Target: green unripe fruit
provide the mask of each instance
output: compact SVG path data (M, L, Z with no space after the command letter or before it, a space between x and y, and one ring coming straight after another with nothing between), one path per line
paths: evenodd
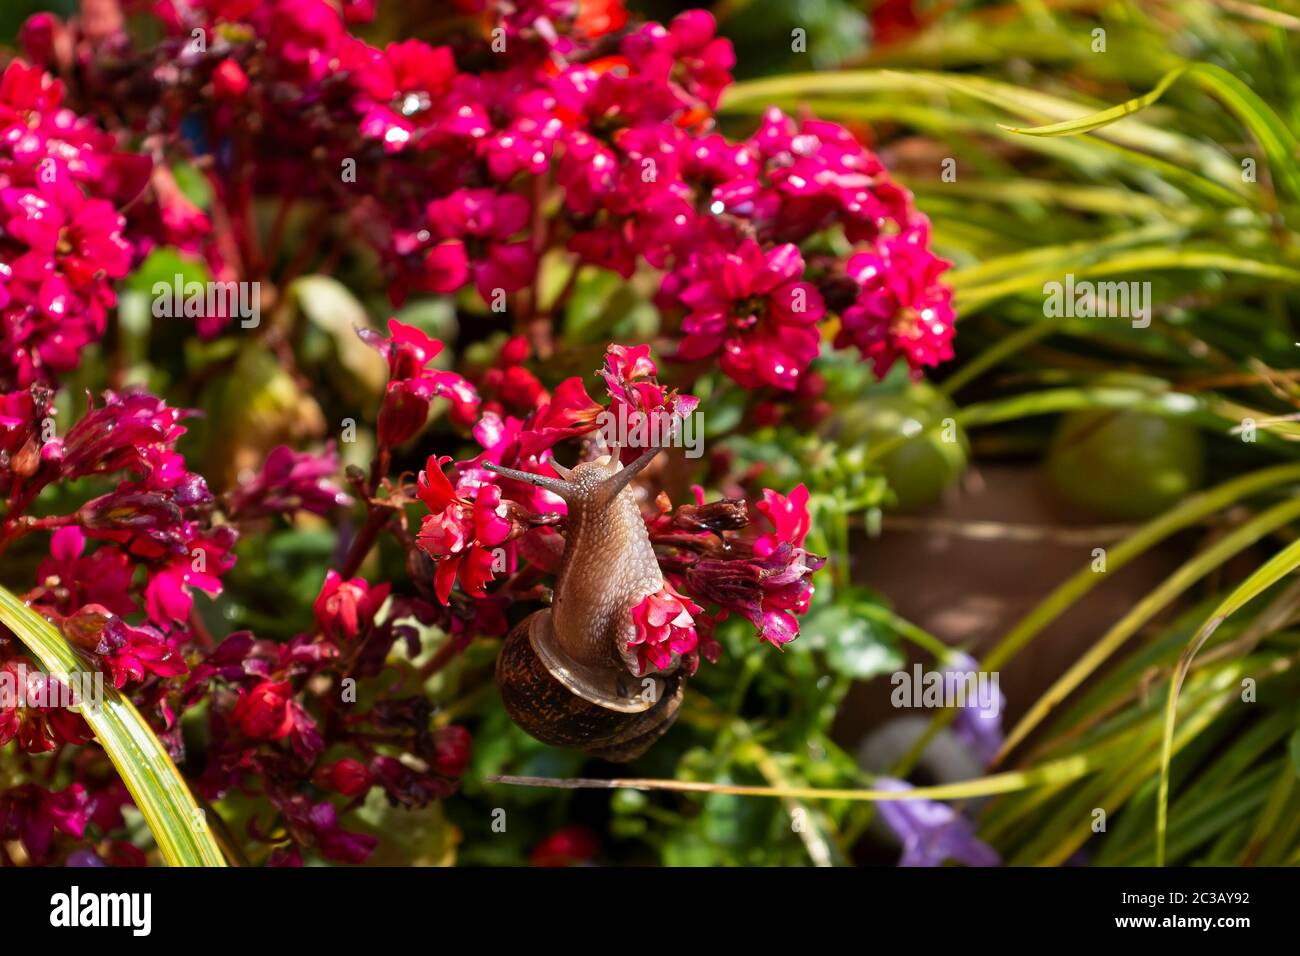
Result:
M968 464L969 445L965 434L954 421L944 422L955 415L956 409L952 402L927 383L915 383L896 393L870 396L844 407L836 418L836 439L844 448L860 442L872 447L897 436L914 436L884 457L879 463L897 500L892 510L917 511L937 501L944 490L964 472Z
M1066 499L1102 517L1143 521L1164 511L1201 485L1204 471L1204 450L1201 436L1195 428L1180 421L1148 413L1122 410L1097 409L1070 413L1059 424L1046 459L1046 469L1053 486Z

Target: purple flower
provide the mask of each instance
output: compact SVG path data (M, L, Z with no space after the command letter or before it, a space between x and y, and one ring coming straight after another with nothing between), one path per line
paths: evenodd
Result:
M951 859L969 866L998 866L1002 861L992 848L975 837L973 824L945 803L921 799L877 802L877 810L902 843L903 853L898 865L913 867L936 867ZM911 790L911 784L891 778L877 778L875 789L893 791Z
M1004 738L1000 716L1005 708L1006 700L996 684L989 684L997 700L983 700L978 692L971 694L979 685L978 681L970 678L979 678L978 663L968 655L954 651L944 666L945 699L956 700L958 685L962 685L963 703L958 709L953 728L957 736L987 765L1002 746Z
M335 445L331 442L322 453L297 452L286 446L278 446L269 453L260 472L232 493L230 503L230 514L241 519L264 517L276 514L287 515L300 510L324 516L336 508L349 506L352 500L333 479L339 469L339 461Z

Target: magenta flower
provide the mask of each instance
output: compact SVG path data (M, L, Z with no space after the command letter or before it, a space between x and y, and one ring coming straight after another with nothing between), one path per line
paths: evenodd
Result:
M147 480L155 476L166 485L177 478L178 457L172 450L175 443L186 431L178 422L190 413L167 406L161 399L141 391L127 391L122 393L104 392L105 405L98 409L92 409L69 429L65 437L53 439L42 448L42 458L55 464L66 477L79 477L127 470L134 472Z
M456 74L454 60L448 47L432 47L419 40L391 43L381 52L356 39L347 37L342 50L343 64L351 75L352 82L361 90L353 104L360 115L359 129L364 137L381 141L386 152L398 153L410 146L417 132L417 121L428 122L425 114L445 97Z
M324 801L312 804L306 797L296 795L281 803L280 808L296 841L301 845L317 847L326 859L348 863L362 863L378 844L378 839L367 834L344 831L339 823L337 811L332 804ZM301 864L296 848L287 854L287 858L278 861Z
M130 593L134 569L127 555L117 548L109 545L101 546L90 555L85 556L86 538L81 528L74 525L54 530L50 540L50 557L40 563L37 570L37 591L29 598L36 604L66 616L87 604L98 605L117 615L131 614L138 609Z
M425 423L431 401L436 397L444 397L468 406L478 406L478 397L472 385L458 374L427 367L442 352L443 344L414 327L390 318L389 326L390 336L386 339L372 330L360 330L358 334L389 363L389 382L378 420L379 442L386 447L395 447L410 439Z
M72 689L55 677L49 675L23 656L9 656L0 661L0 676L6 693L0 695L0 747L15 739L19 750L25 753L45 753L65 744L83 744L94 738L83 717L63 704L73 697Z
M746 239L731 253L704 253L692 260L687 283L678 296L689 310L682 326L684 335L678 356L691 361L719 355L722 369L744 387L753 388L766 385L793 391L800 375L818 354L819 336L815 325L826 313L821 295L812 284L801 280L805 260L794 245L785 244L764 252L758 244Z
M763 499L755 506L773 526L774 531L760 536L754 543L755 553L762 557L767 557L779 548L781 543L787 543L796 548L801 547L811 527L811 522L808 510L809 490L802 482L792 490L788 497L770 489L763 489Z
M731 70L735 64L734 50L729 40L716 37L716 22L709 12L702 10L689 10L676 17L667 28L659 24L647 24L624 41L623 52L636 69L657 87L665 87L671 91L678 107L689 110L699 106L715 109L723 91L731 82Z
M233 516L246 519L278 514L289 515L300 510L323 516L337 508L349 506L353 500L338 485L335 478L340 468L336 446L331 441L322 453L297 452L286 446L278 446L269 453L260 472L242 485L231 494L229 511Z
M61 791L51 791L34 784L26 784L0 792L0 839L21 841L24 849L35 863L46 864L55 838L60 835L77 840L83 838L89 819L89 795L82 784L75 783Z
M706 557L691 561L683 569L685 583L697 598L717 603L726 615L733 612L741 614L755 626L760 640L779 647L797 638L799 631L797 616L806 613L814 590L810 576L824 565L826 559L808 552L802 545L809 526L807 488L800 484L787 497L768 489L764 489L764 500L758 507L776 529L756 537L748 554L733 545L731 557Z
M528 225L531 209L527 199L512 193L499 193L490 189L463 189L428 204L426 212L429 227L434 237L447 242L433 248L443 257L452 256L450 243L462 243L474 252L471 272L477 289L485 301L492 302L498 289L505 293L515 292L531 282L536 266L530 239L510 240ZM454 285L436 291L454 291Z
M703 611L701 607L676 591L670 583L666 582L659 591L646 597L631 610L636 630L628 642L633 649L638 662L640 674L669 668L677 657L692 653L697 649L698 641L693 615Z
M235 558L231 553L237 535L226 525L206 532L191 525L187 528L182 553L163 557L160 563L150 569L149 580L145 588L146 609L150 620L162 627L188 620L193 601L192 589L197 589L215 598L222 590L220 575L233 566Z
M629 347L614 344L607 348L604 367L600 372L612 401L611 408L620 404L626 405L632 412L647 413L653 411L663 411L682 417L694 412L699 403L697 398L668 390L657 382L658 367L651 357L649 345Z
M418 494L431 513L424 518L415 543L439 563L434 587L438 600L447 604L453 584L458 577L463 589L472 596L483 597L485 584L493 578L494 549L524 531L519 521L512 519L509 503L503 501L501 487L473 476L463 476L460 484L454 489L441 469L450 457L431 456L418 479Z
M328 573L313 607L317 623L325 634L336 641L354 639L364 630L370 627L391 590L391 585L386 583L371 587L363 578L355 577L345 582L337 572L331 569Z
M89 603L63 621L63 631L73 643L94 654L108 670L115 687L122 688L129 681L141 681L150 674L165 678L186 674L188 668L183 656L168 638L156 628L146 625L132 626L104 606Z
M279 0L271 8L267 37L270 50L286 73L303 82L318 82L324 78L330 69L331 60L345 37L345 27L337 10L324 0Z
M951 342L956 329L951 289L937 279L952 264L933 255L928 249L929 223L921 216L913 227L898 235L881 238L873 251L856 254L846 264L847 274L860 286L856 302L844 311L842 328L836 338L837 347L854 345L873 363L877 376L882 378L898 358L906 360L915 378L923 368L953 358Z

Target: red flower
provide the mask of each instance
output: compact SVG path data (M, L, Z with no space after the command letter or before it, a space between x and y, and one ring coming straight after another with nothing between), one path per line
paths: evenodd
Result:
M453 488L441 469L451 458L431 456L418 478L419 496L432 513L424 518L416 542L421 549L439 562L434 591L441 603L447 603L453 584L458 576L465 591L475 597L484 597L484 585L494 577L495 548L527 530L512 503L503 501L501 487L466 475L460 488Z
M463 727L452 725L438 730L434 733L433 742L434 752L433 769L439 774L449 777L457 777L461 776L471 757L472 739L470 733Z
M250 84L247 76L239 64L231 59L226 59L219 64L213 72L213 86L214 94L219 100L236 101L242 99L247 92Z
M356 638L362 631L370 626L391 590L391 585L387 583L372 587L363 579L359 577L344 581L338 573L331 569L313 606L317 623L325 634L335 640Z
M370 789L374 782L373 776L365 765L353 759L345 758L319 771L316 779L322 786L332 789L349 798L357 797Z
M241 691L231 718L248 738L260 740L278 740L288 736L294 726L294 715L290 707L294 690L288 681L276 682L265 680L259 683L250 691Z
M585 826L570 826L557 831L536 845L530 855L531 865L538 867L564 867L588 864L598 851L598 842L595 833Z
M361 330L359 334L365 342L378 351L389 363L389 381L385 398L378 419L379 442L386 447L394 447L408 441L424 424L433 397L445 397L462 406L476 407L479 400L473 386L457 373L427 368L443 349L442 342L429 337L415 327L390 319L389 325L390 337L386 339L372 330Z

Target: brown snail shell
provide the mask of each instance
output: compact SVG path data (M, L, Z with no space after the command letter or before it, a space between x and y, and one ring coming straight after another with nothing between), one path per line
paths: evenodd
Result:
M496 673L504 705L512 719L535 738L555 746L576 748L616 763L632 760L644 753L675 721L683 695L684 682L679 674L649 678L654 689L643 689L639 680L628 673L627 702L644 704L644 709L616 709L588 699L549 670L535 648L533 635L548 630L550 612L542 609L519 623L506 639L497 660Z
M640 673L631 642L636 630L631 610L665 584L629 482L655 456L652 449L624 469L614 454L566 470L557 466L561 480L485 465L506 478L541 486L563 497L568 507L568 530L551 608L534 613L518 624L507 638L498 657L496 675L506 709L515 722L534 737L552 745L576 748L609 760L626 761L641 755L676 719L684 688L676 659L665 671Z

